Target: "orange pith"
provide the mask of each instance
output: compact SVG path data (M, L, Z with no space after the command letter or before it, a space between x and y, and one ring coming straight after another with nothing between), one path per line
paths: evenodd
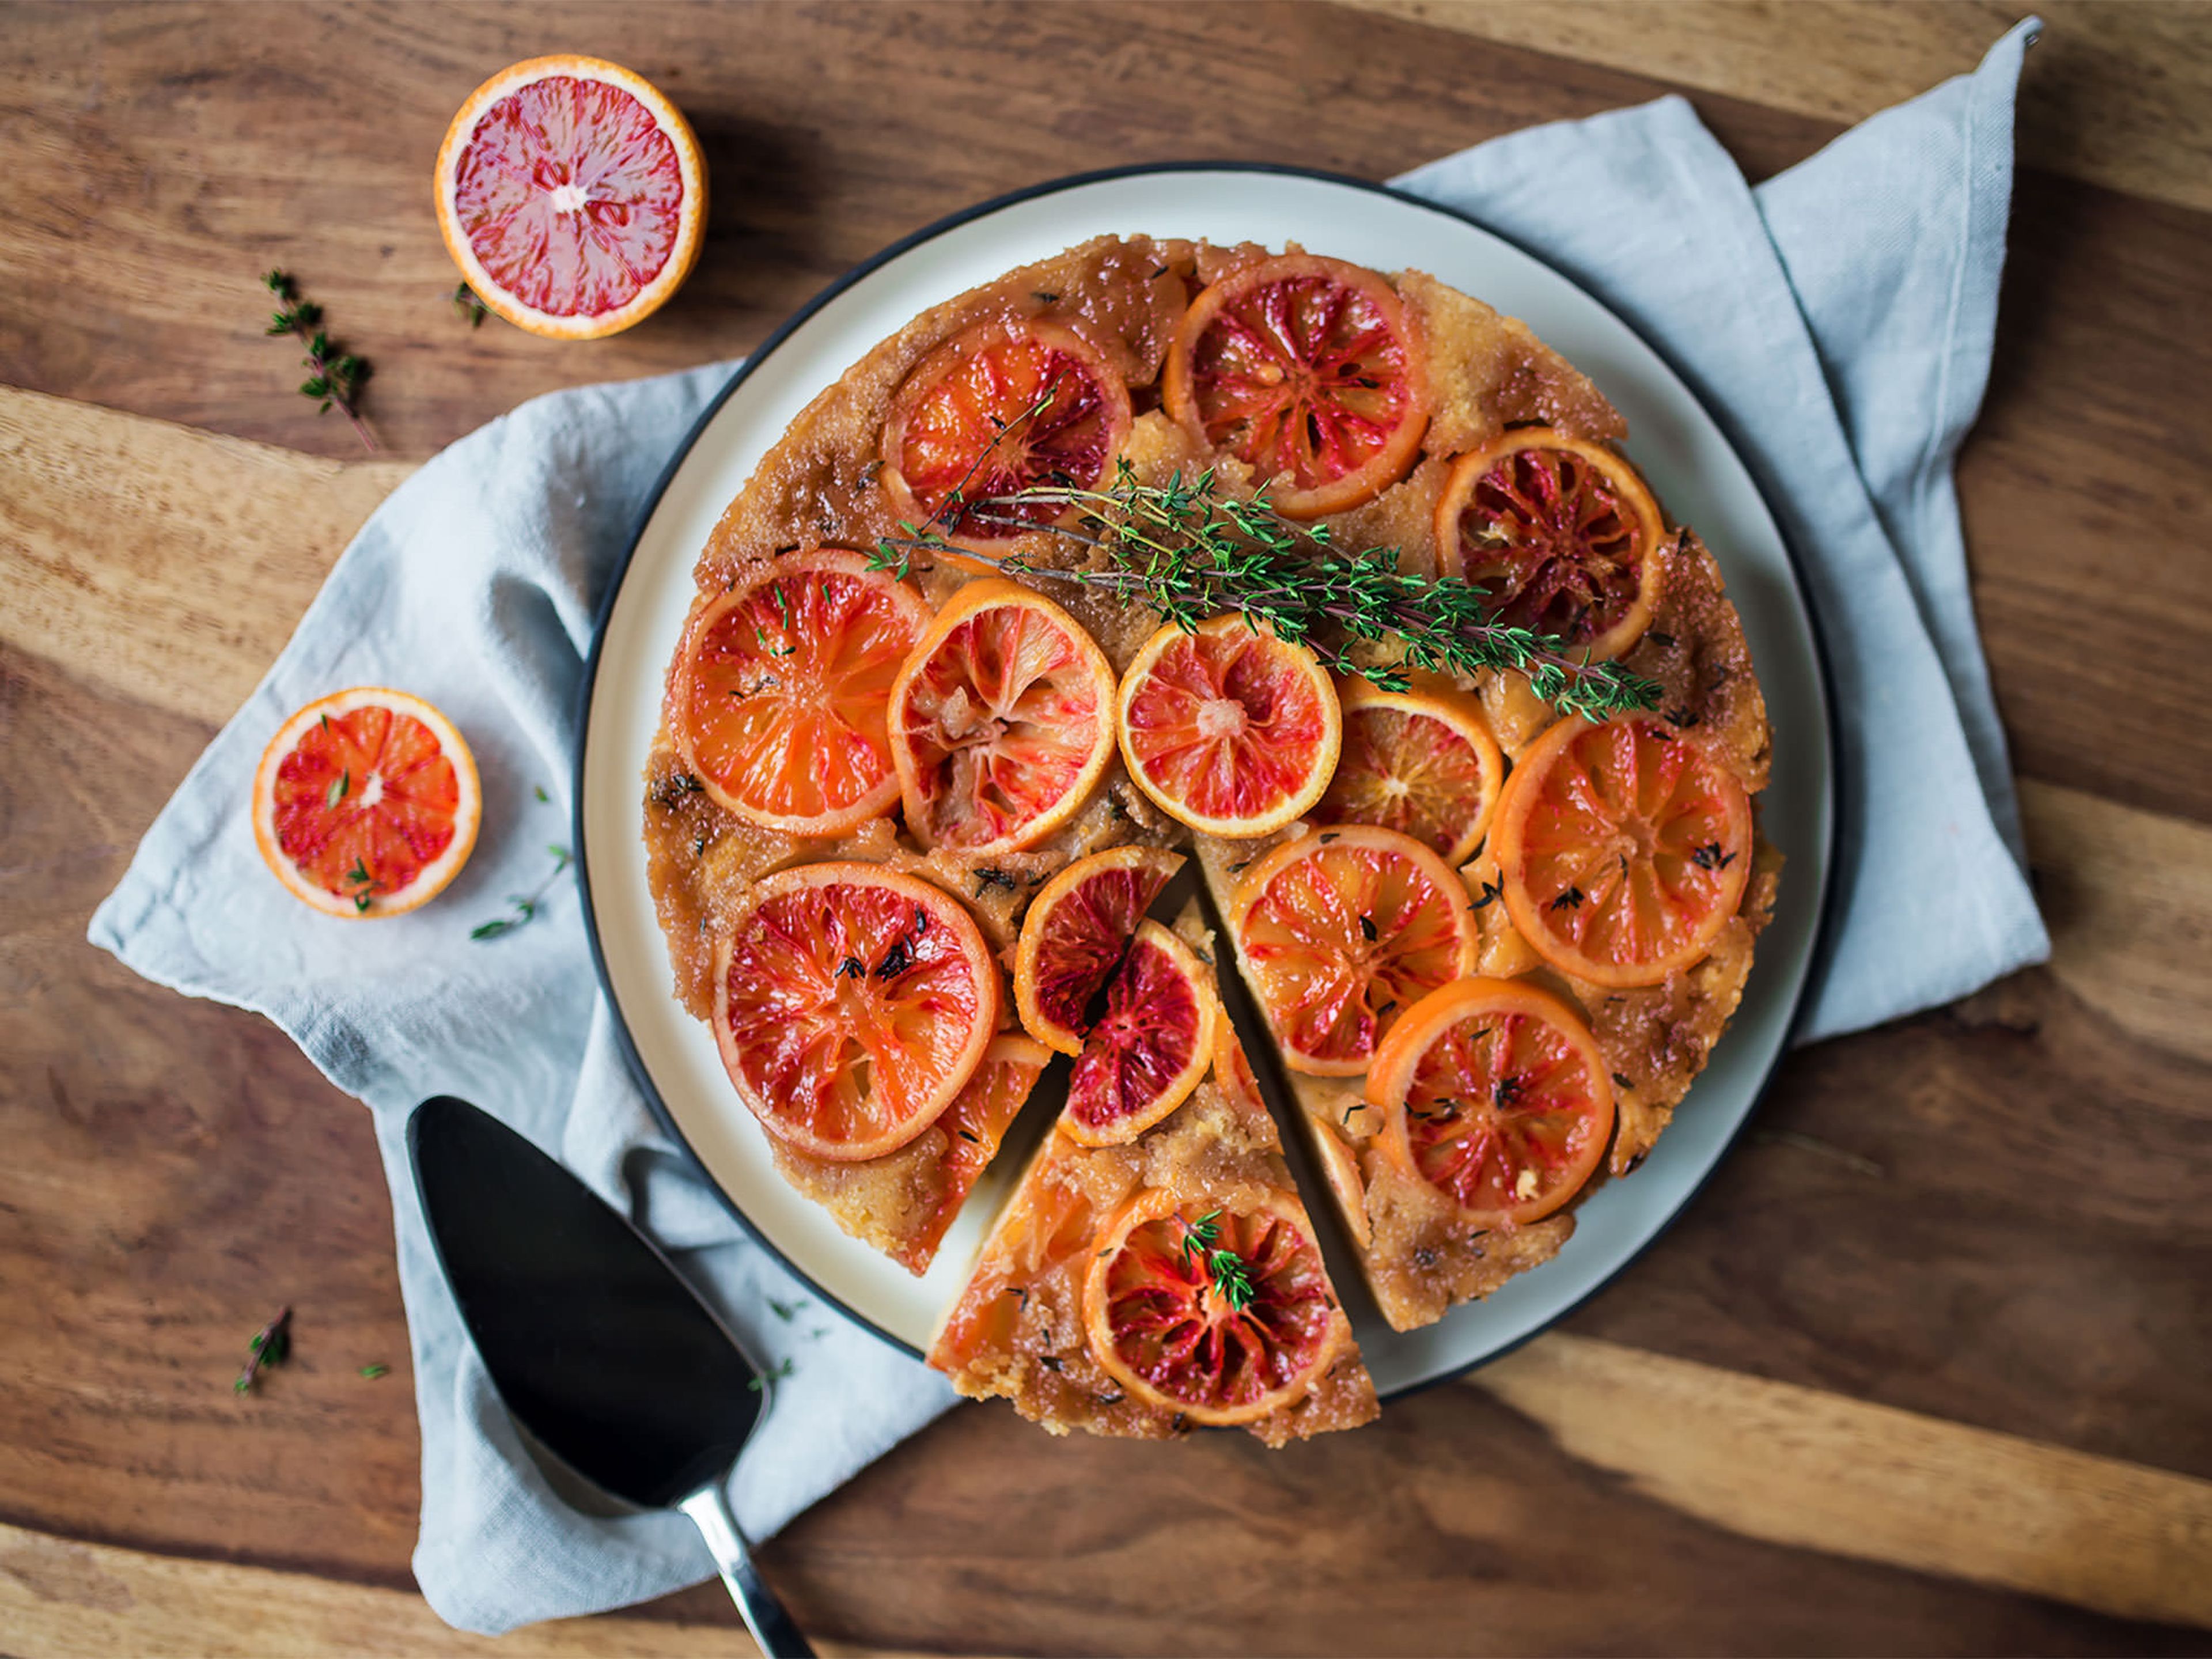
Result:
M1334 684L1313 653L1231 614L1210 619L1188 634L1170 623L1141 647L1121 681L1118 702L1121 750L1131 777L1161 809L1193 828L1225 837L1247 838L1267 834L1294 821L1322 798L1338 759L1342 720Z
M1072 1071L1061 1129L1082 1145L1127 1145L1176 1109L1189 1097L1211 1065L1218 1011L1212 989L1192 948L1172 931L1148 920L1138 923L1119 968L1107 987L1104 1013L1089 1030Z
M1089 1007L1126 954L1130 937L1150 905L1185 861L1182 854L1152 847L1124 846L1094 854L1069 865L1041 889L1024 915L1017 947L1014 981L1017 1012L1025 1030L1049 1048L1073 1055L1081 1053Z
M945 1137L946 1151L942 1160L943 1186L937 1205L924 1224L915 1229L891 1254L913 1273L925 1273L981 1174L994 1158L1006 1133L1028 1098L1052 1053L1042 1045L1018 1035L1005 1034L992 1038L975 1072L934 1125Z
M1548 1217L1574 1199L1595 1170L1612 1135L1615 1107L1607 1067L1587 1026L1564 1000L1523 981L1473 978L1443 988L1413 1007L1386 1041L1367 1081L1367 1099L1385 1113L1383 1137L1396 1162L1451 1200L1473 1223L1486 1229L1514 1227Z
M1608 447L1541 428L1508 431L1493 444L1455 460L1437 507L1434 534L1443 571L1486 587L1501 622L1559 637L1598 660L1616 657L1632 647L1649 624L1662 586L1663 521L1651 494L1632 466Z
M1462 884L1428 848L1390 830L1352 826L1310 833L1275 848L1243 873L1232 896L1226 924L1289 1066L1316 1076L1355 1075L1366 1068L1384 1031L1414 1000L1472 969L1476 938Z
M1422 348L1395 293L1379 274L1336 260L1290 253L1231 273L1194 300L1175 337L1161 380L1164 406L1195 439L1233 453L1249 465L1276 511L1293 519L1308 519L1358 506L1401 478L1417 457L1431 406Z
M1308 817L1321 824L1365 823L1396 830L1422 842L1455 868L1472 856L1487 824L1504 775L1502 753L1474 699L1439 688L1390 693L1360 678L1338 684L1343 717L1343 750L1329 786Z
M1024 849L1049 836L1082 807L1114 752L1115 677L1103 653L1074 619L1053 602L1002 579L969 583L939 616L898 672L891 686L888 731L908 826L923 843L979 854Z
M271 872L297 897L325 914L351 919L401 915L430 900L456 877L473 848L481 818L481 791L472 757L463 738L439 710L419 698L386 688L359 688L330 695L295 713L270 739L257 771L252 803L257 845Z
M663 305L693 269L702 245L707 191L705 161L692 129L665 96L635 72L599 58L566 54L514 64L476 88L450 123L435 165L434 193L441 234L470 287L489 309L531 332L558 338L595 338L630 327Z
M957 542L991 552L1021 533L1068 517L1064 501L1003 501L1017 492L1048 486L1086 489L1100 487L1130 428L1132 414L1127 386L1095 347L1069 328L1035 320L1012 319L973 327L939 347L917 366L896 395L881 439L882 482L899 519L929 524Z
M1596 725L1571 717L1547 730L1524 754L1506 782L1489 840L1514 926L1551 966L1576 977L1610 988L1656 984L1702 958L1739 908L1750 875L1753 827L1749 801L1741 783L1689 738L1658 718L1632 715Z
M716 804L761 826L811 837L838 835L890 807L900 788L886 729L885 709L899 668L929 623L928 608L915 592L849 550L823 548L764 562L696 613L671 675L666 719L684 759Z
M950 1106L981 1063L1001 1006L998 971L978 927L957 902L924 881L867 864L829 863L789 868L758 882L716 953L714 1029L725 1067L743 1103L787 1146L812 1157L846 1162L878 1157L908 1143Z
M1084 1306L1090 1346L1099 1363L1134 1396L1201 1424L1222 1425L1249 1422L1288 1405L1310 1389L1334 1357L1347 1334L1304 1212L1285 1195L1243 1211L1176 1199L1163 1190L1139 1194L1100 1236L1085 1283ZM1240 1310L1222 1291L1212 1255L1227 1250L1242 1261L1254 1295Z

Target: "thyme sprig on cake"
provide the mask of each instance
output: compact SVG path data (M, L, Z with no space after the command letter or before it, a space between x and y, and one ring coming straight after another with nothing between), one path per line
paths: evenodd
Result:
M1264 488L1248 498L1229 492L1212 467L1188 478L1179 471L1163 485L1144 484L1123 459L1110 485L1098 489L1056 482L967 499L957 489L928 523L880 540L871 565L904 574L915 554L951 553L994 564L1003 573L1082 586L1139 602L1188 632L1211 617L1233 611L1314 651L1332 671L1360 677L1387 691L1408 689L1405 667L1446 672L1520 672L1538 696L1562 710L1597 719L1656 707L1662 687L1617 662L1596 662L1563 639L1500 622L1485 588L1456 578L1425 576L1401 569L1399 550L1380 544L1348 553L1337 545L1327 524L1295 524L1273 512ZM942 527L955 519L996 529L1041 532L1108 556L1103 568L1059 568L1016 554L995 557L948 540ZM1399 662L1364 662L1357 648L1360 643L1397 646ZM1036 524L1036 507L1058 507L1073 522Z

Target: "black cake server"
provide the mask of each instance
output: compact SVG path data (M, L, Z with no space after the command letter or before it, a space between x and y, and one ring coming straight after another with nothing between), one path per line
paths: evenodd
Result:
M749 1629L769 1656L812 1656L812 1648L759 1574L723 1495L724 1481L769 1401L769 1380L653 1244L558 1163L487 1113L456 1097L427 1099L410 1118L408 1139L423 1213L464 1321L509 1413L531 1436L584 1479L616 1498L641 1508L680 1510L698 1527Z

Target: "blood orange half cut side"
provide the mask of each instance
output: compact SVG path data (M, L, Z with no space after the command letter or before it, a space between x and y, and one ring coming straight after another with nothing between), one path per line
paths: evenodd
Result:
M1014 986L1017 1011L1025 1030L1048 1047L1072 1055L1081 1054L1091 1005L1127 953L1129 940L1148 908L1185 861L1182 854L1156 848L1127 845L1091 854L1071 864L1041 889L1024 918L1016 952Z
M1338 686L1343 716L1342 752L1327 791L1308 816L1322 825L1361 823L1394 830L1419 840L1455 868L1474 855L1495 805L1504 771L1502 752L1474 699L1443 687L1425 687L1401 693L1383 690L1362 679L1345 679Z
M769 1130L799 1153L848 1162L881 1156L907 1144L944 1114L977 1070L994 1033L1001 1006L998 970L978 927L958 902L922 880L865 864L828 863L788 868L757 883L717 952L714 1026L723 1063L740 1098Z
M1662 586L1664 521L1649 489L1630 463L1607 447L1540 427L1510 430L1487 448L1460 457L1454 464L1436 509L1435 540L1443 572L1482 586L1491 593L1499 621L1561 638L1599 660L1616 657L1632 647L1649 624Z
M1213 617L1188 632L1170 623L1142 646L1123 678L1119 693L1120 744L1130 776L1162 810L1194 829L1229 838L1255 838L1294 822L1322 797L1339 758L1342 720L1334 686L1312 652L1231 614Z
M1656 984L1704 957L1742 902L1753 857L1753 822L1748 796L1740 781L1688 738L1658 719L1635 715L1595 724L1571 717L1548 728L1522 756L1504 786L1490 839L1504 896L1516 927L1552 968L1592 983L1614 988Z
M836 836L890 808L899 793L884 714L897 671L928 626L929 609L915 592L850 550L824 548L784 556L760 565L695 614L672 670L666 720L686 763L716 804L763 827L811 837Z
M1349 1076L1365 1070L1382 1033L1414 1000L1471 969L1477 940L1462 883L1428 848L1394 831L1362 825L1310 833L1273 849L1244 873L1231 898L1226 925L1289 1067L1311 1075Z
M696 264L702 241L707 197L705 163L692 128L663 94L634 72L596 58L558 55L516 64L479 86L453 118L434 171L436 205L443 239L471 288L488 308L529 331L552 337L598 338L641 322L671 296Z
M1188 1098L1211 1065L1218 1012L1213 990L1192 947L1170 930L1150 920L1139 922L1120 968L1107 988L1104 1014L1091 1029L1073 1068L1061 1128L1079 1143L1093 1146L1127 1144L1167 1116Z
M1110 664L1091 636L1059 605L1008 580L988 579L967 585L943 611L904 664L891 686L888 730L908 829L926 845L979 854L1027 848L1052 834L1080 809L1113 757L1115 681Z
M481 790L472 755L459 733L438 709L417 696L385 688L356 688L322 697L289 717L266 745L255 777L252 810L257 846L271 871L294 896L327 915L351 919L397 915L426 902L450 884L471 855L481 821Z
M1288 1194L1242 1211L1189 1201L1157 1189L1139 1194L1101 1234L1085 1279L1083 1310L1093 1356L1134 1396L1201 1424L1224 1425L1252 1422L1297 1401L1323 1375L1347 1339L1348 1324L1335 1303L1308 1217Z
M1612 1135L1615 1108L1608 1070L1588 1027L1562 1000L1525 981L1476 978L1444 987L1414 1006L1384 1043L1368 1079L1366 1097L1386 1115L1382 1137L1399 1164L1449 1199L1480 1228L1510 1228L1540 1219L1565 1206L1589 1182Z
M1431 410L1423 349L1396 293L1379 274L1341 261L1291 253L1232 272L1202 292L1190 307L1170 348L1161 380L1164 408L1194 439L1238 456L1268 488L1271 505L1286 518L1310 519L1359 505L1403 477L1417 458Z
M1098 350L1070 329L1027 319L972 327L922 360L896 393L881 438L882 483L898 519L918 525L928 523L955 541L991 552L1002 549L1014 536L1068 517L1068 502L1053 500L1006 502L1016 492L1046 488L1091 489L1099 487L1130 429L1133 414L1127 386Z

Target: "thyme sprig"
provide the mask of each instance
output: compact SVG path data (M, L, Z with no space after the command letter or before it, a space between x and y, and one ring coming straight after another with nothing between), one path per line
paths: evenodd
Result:
M250 1340L248 1358L234 1384L234 1392L242 1395L252 1390L262 1368L283 1363L289 1355L292 1308L288 1304Z
M471 931L471 939L481 941L495 938L522 927L533 919L550 889L573 861L573 854L560 844L549 844L547 850L555 860L553 868L538 887L527 895L510 895L510 902L516 912L515 915L498 917L480 924Z
M299 388L301 394L317 402L324 413L334 406L344 414L368 450L374 452L378 447L356 408L361 386L370 377L370 365L362 358L345 352L333 343L322 326L323 308L300 298L295 280L282 270L271 270L264 276L264 286L282 302L264 332L270 337L295 335L307 349L305 365L312 373Z
M1178 471L1164 486L1141 483L1125 459L1109 488L1087 489L1064 483L1036 485L963 503L957 490L930 523L880 540L871 564L903 573L913 554L950 552L996 564L1001 571L1084 586L1143 604L1186 632L1226 611L1314 649L1329 668L1394 691L1410 686L1403 667L1471 674L1509 670L1525 675L1536 696L1564 711L1599 718L1656 707L1662 688L1616 662L1596 662L1561 638L1499 622L1491 596L1480 584L1401 571L1399 550L1382 544L1348 553L1336 544L1327 524L1295 524L1273 512L1265 489L1247 498L1230 493L1212 467L1188 478ZM940 527L952 516L994 528L1043 532L1107 556L1103 567L1064 569L1039 564L1019 554L994 557L950 542ZM1358 644L1396 644L1398 662L1361 661ZM1056 505L1074 521L1038 525L1036 507Z
M1186 1266L1197 1255L1226 1305L1233 1312L1241 1313L1254 1301L1255 1293L1247 1261L1232 1249L1218 1245L1220 1210L1216 1209L1186 1224L1182 1250Z

